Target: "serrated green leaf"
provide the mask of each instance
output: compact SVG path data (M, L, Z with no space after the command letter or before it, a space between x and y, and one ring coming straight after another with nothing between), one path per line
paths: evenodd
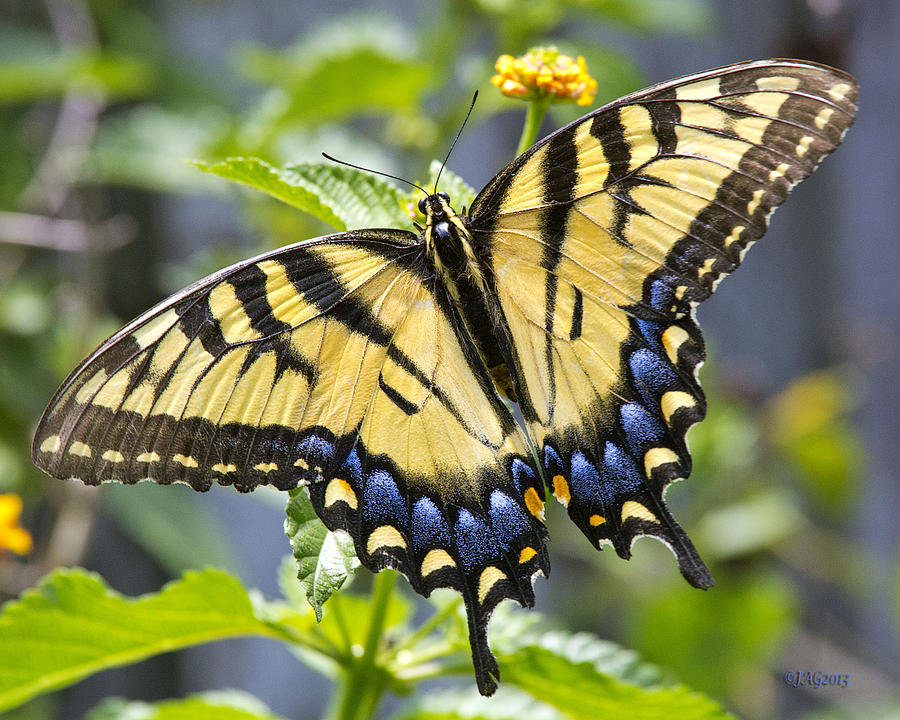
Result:
M282 720L279 716L274 715L263 703L253 696L233 690L218 692L212 692L194 696L181 700L169 700L152 703L130 701L120 698L108 698L86 715L84 720Z
M350 229L373 227L405 227L411 224L403 209L403 195L397 188L374 176L348 167L312 163L293 165L280 170L257 158L232 158L210 165L200 162L193 163L200 169L264 192L286 203L311 214L340 231Z
M183 578L168 584L159 592L131 600L110 589L99 576L80 569L57 570L43 580L38 587L7 603L0 614L0 712L37 695L66 686L103 669L133 663L158 653L225 638L247 635L263 635L284 639L274 626L257 618L248 593L234 577L217 570L186 573Z
M684 720L707 720L729 718L718 703L683 686L646 688L624 682L598 670L594 662L578 662L550 648L537 645L527 645L511 654L497 653L503 682L518 687L576 720L594 720L599 717L626 717L630 720L669 720L674 717Z
M370 173L334 164L305 163L287 166L283 172L287 181L305 187L312 192L340 218L348 230L367 228L411 228L411 220L405 213L404 194L393 185Z
M309 213L340 231L345 230L346 225L331 207L321 201L316 194L297 182L292 182L277 168L257 158L235 157L210 165L199 161L191 163L204 171L247 186L265 193L292 206Z
M323 604L343 585L346 580L359 566L352 540L347 535L329 531L315 513L307 491L301 488L289 492L291 498L286 507L285 531L289 538L298 569L297 577L304 589L308 601L315 611L317 619L321 621Z
M627 683L645 688L661 687L664 679L662 670L653 664L642 661L637 653L589 633L572 633L560 631L550 631L538 635L526 632L519 633L518 639L507 644L508 648L517 650L522 647L531 646L541 647L573 663L590 663L596 671Z

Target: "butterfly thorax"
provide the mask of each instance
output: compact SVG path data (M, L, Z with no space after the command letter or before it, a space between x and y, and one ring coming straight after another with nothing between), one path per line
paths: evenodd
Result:
M472 235L466 226L464 219L451 207L449 195L441 192L423 198L418 205L426 217L424 239L428 256L432 260L438 278L453 298L487 368L500 392L512 400L516 399L512 381L497 340L496 325L491 308L486 304L488 299L482 265L477 255Z
M419 205L427 217L424 235L427 250L434 263L439 275L451 288L457 284L463 275L467 275L482 291L484 286L481 267L476 256L471 235L460 217L450 205L450 198L446 193L440 192L423 198Z

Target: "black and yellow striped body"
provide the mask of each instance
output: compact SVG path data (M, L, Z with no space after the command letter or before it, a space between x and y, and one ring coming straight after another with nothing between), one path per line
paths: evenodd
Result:
M307 484L316 510L328 527L349 532L362 563L373 570L396 566L423 595L438 587L455 587L465 598L479 689L492 693L498 670L485 638L489 612L505 597L533 605L532 577L549 571L543 518L544 488L548 487L593 544L609 543L626 558L637 535L655 536L674 550L682 575L699 588L713 584L708 570L662 500L667 485L691 472L684 433L706 413L697 374L705 349L693 312L765 230L770 214L840 141L855 114L856 82L841 71L795 60L739 64L662 84L616 101L552 134L515 160L480 192L467 215L457 215L442 192L422 199L427 224L420 235L401 230L357 231L301 242L223 270L164 302L111 337L73 372L51 402L35 435L34 460L51 475L88 482L182 481L201 491L216 482L247 491L262 483L284 488ZM525 425L515 421L502 396L518 402Z

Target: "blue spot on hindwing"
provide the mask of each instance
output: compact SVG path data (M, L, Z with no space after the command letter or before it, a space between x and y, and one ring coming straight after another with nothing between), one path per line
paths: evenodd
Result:
M467 574L495 559L500 553L500 549L492 531L483 520L477 517L467 510L461 509L454 530L454 538L458 553L464 570Z
M605 446L604 460L601 465L603 484L606 489L606 495L610 502L619 502L623 496L640 490L643 485L643 480L633 459L628 452L611 442L607 442Z
M355 448L351 451L341 467L340 473L346 478L353 481L353 485L357 487L362 480L362 472L360 459Z
M531 467L530 467L519 458L514 458L511 465L512 476L517 489L521 494L526 488L535 485L535 475Z
M604 456L598 470L592 462L579 451L573 453L571 463L572 469L570 483L570 490L574 498L580 501L599 503L610 506L620 502L623 496L641 489L643 480L632 458L628 452L611 442L606 442Z
M434 501L427 497L421 497L412 507L411 527L412 545L417 554L423 555L433 548L437 547L448 548L450 544L450 534L448 525Z
M299 441L297 445L297 449L299 456L304 458L311 467L318 466L325 468L329 466L333 458L334 452L334 447L332 443L317 435L311 434Z
M678 376L668 362L650 350L644 348L633 352L629 358L629 366L633 375L635 387L640 393L646 404L654 405L665 391L678 383Z
M642 456L650 446L660 443L666 437L666 427L644 407L636 402L630 402L622 405L620 409L620 415L621 425L629 445L629 449L633 454Z
M392 475L384 470L376 470L367 475L361 508L364 521L376 524L388 522L403 528L408 527L409 521L406 504Z
M553 447L545 443L544 448L544 467L550 475L560 474L564 472L562 461L559 455Z
M640 333L647 342L654 348L661 348L661 339L662 327L660 323L641 319L636 319L635 321Z
M603 500L603 490L599 473L587 457L579 451L574 451L571 458L571 474L569 482L570 492L577 501L598 502Z
M657 279L651 284L650 291L650 304L653 309L665 314L669 313L674 302L674 292L672 286L667 283L662 279Z
M492 528L503 550L507 552L513 547L515 540L530 531L531 527L528 517L514 500L499 489L495 489L490 496L490 502L489 515Z

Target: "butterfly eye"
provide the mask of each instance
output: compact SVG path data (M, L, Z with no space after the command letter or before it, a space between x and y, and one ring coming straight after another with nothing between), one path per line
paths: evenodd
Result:
M426 205L427 197L423 196L418 202L418 209L421 214L426 215Z
M444 193L443 191L436 194L446 202L449 203L450 199L449 195L445 192Z

